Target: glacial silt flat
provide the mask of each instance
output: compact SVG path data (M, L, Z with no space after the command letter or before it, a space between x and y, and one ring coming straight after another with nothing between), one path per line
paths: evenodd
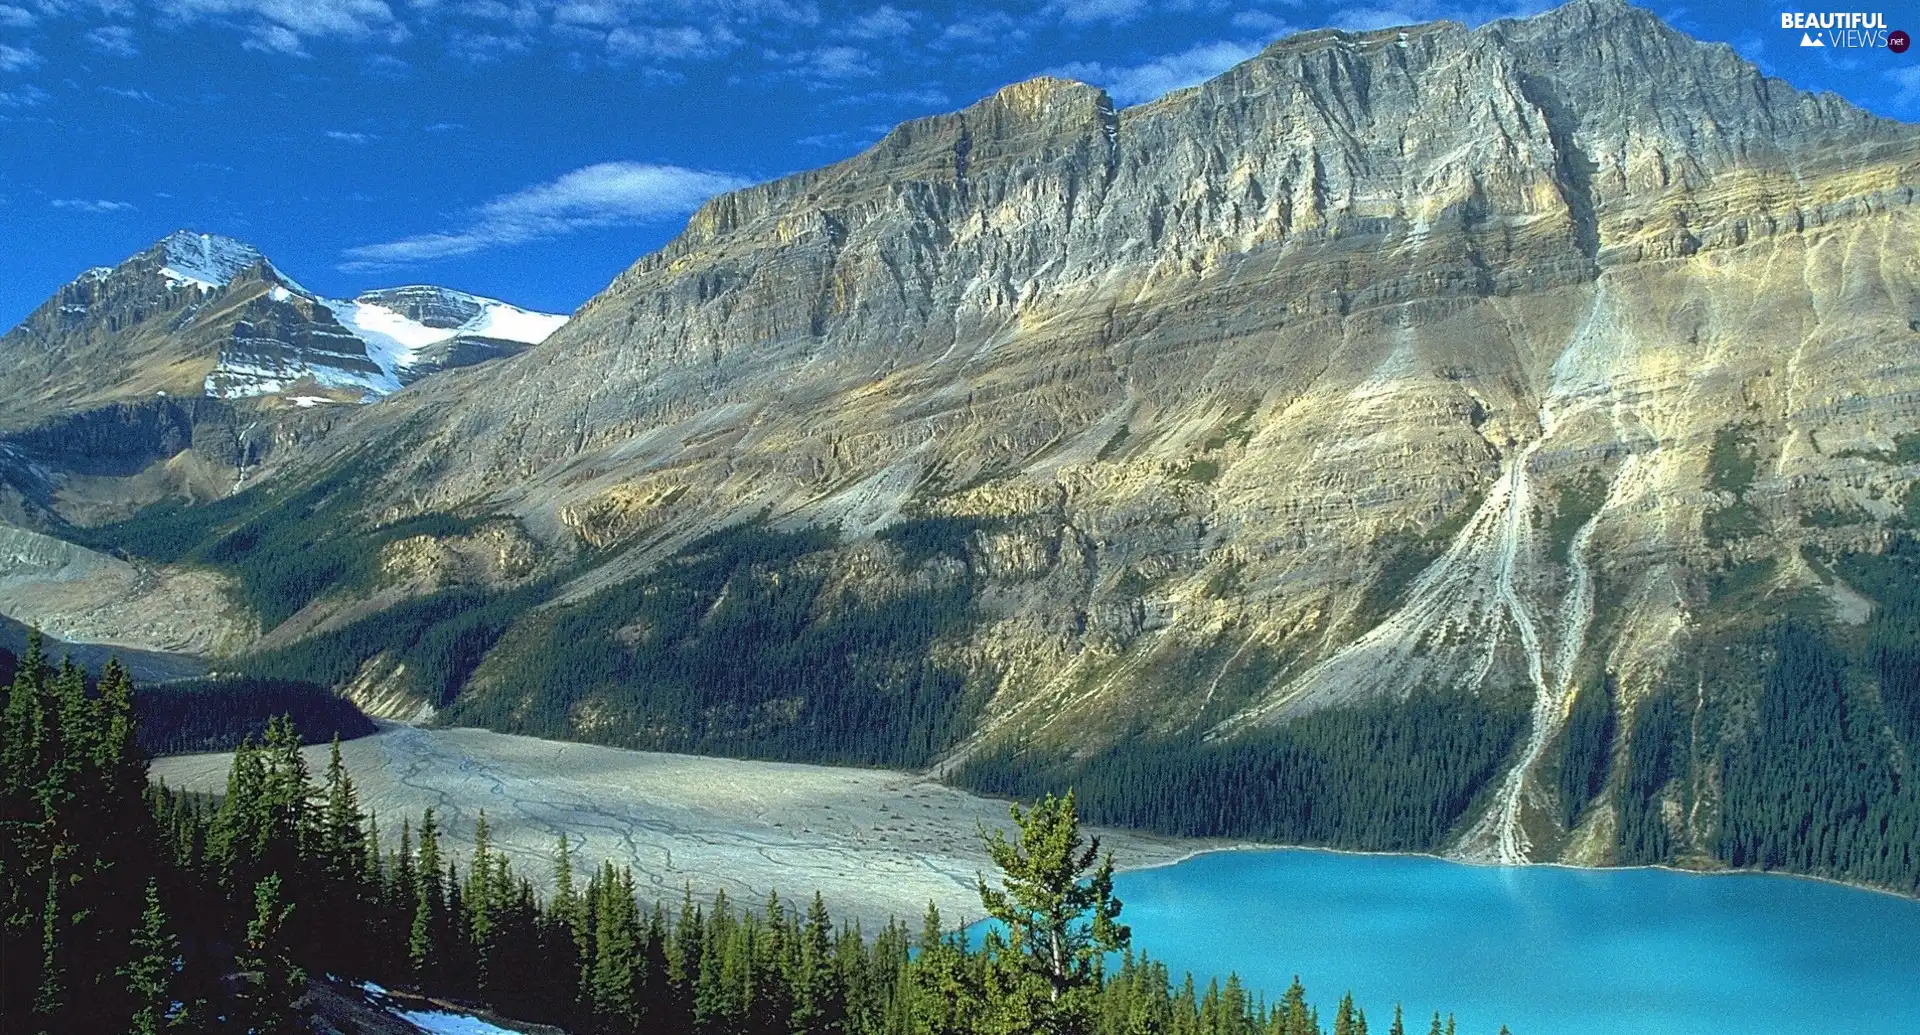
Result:
M378 812L384 846L395 846L402 817L417 818L431 806L457 851L470 844L475 822L484 808L494 843L509 855L517 873L549 886L557 836L570 834L577 867L597 866L602 859L633 867L642 899L678 901L689 883L699 897L723 887L736 902L757 906L771 889L795 900L819 890L837 915L858 918L869 932L895 916L915 927L930 900L952 921L980 916L974 875L993 869L979 841L980 826L1011 828L1006 803L961 792L911 773L640 752L462 729L393 727L341 746L364 805ZM175 788L214 792L223 789L231 754L172 756L154 761L151 775ZM1210 844L1096 830L1122 867L1170 862ZM316 777L324 771L327 748L305 749Z

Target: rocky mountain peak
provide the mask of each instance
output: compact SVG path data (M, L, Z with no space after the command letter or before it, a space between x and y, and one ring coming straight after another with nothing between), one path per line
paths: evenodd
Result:
M430 285L408 285L398 287L366 291L357 296L354 301L383 307L425 327L437 329L458 329L483 313L484 300L464 293Z
M177 283L192 283L210 290L225 286L243 271L266 261L265 256L252 245L226 236L183 229L168 235L150 249L161 261L160 274Z

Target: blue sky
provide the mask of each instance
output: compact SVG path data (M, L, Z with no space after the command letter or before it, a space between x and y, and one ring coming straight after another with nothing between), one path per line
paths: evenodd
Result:
M1369 0L1338 6L1295 0L959 0L930 4L865 0L0 0L0 328L9 327L86 266L114 263L181 226L224 233L252 242L310 288L336 296L401 283L434 282L549 310L569 311L678 230L691 208L710 193L849 156L905 118L958 108L1004 84L1044 72L1066 73L1109 88L1123 105L1208 77L1289 32L1326 26L1361 29L1446 17L1473 24L1546 7L1537 0ZM1694 36L1728 42L1767 71L1805 88L1833 90L1883 115L1920 119L1920 51L1800 49L1798 33L1780 29L1780 10L1831 5L1722 2L1648 5ZM1880 7L1885 11L1890 25L1920 32L1920 6Z

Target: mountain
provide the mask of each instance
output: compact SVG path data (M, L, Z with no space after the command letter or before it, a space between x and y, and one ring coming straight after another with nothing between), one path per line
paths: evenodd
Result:
M859 157L710 200L662 251L640 259L539 347L296 429L245 493L69 533L151 565L216 575L263 627L248 664L269 675L322 679L399 713L437 707L444 721L633 746L928 767L975 787L1020 794L1071 783L1102 822L1500 859L1782 865L1911 889L1920 822L1908 761L1920 743L1920 653L1910 648L1920 503L1920 248L1914 235L1920 132L1766 77L1724 45L1699 43L1618 0L1582 0L1529 19L1293 35L1211 81L1123 111L1093 86L1051 78L1012 85L963 110L903 124ZM1850 791L1876 835L1839 804L1793 831L1765 827L1786 774L1820 772Z
M440 288L416 286L370 292L350 302L324 299L302 288L250 245L229 238L182 230L113 267L95 267L65 287L0 340L0 396L7 404L0 426L19 428L59 412L167 395L235 398L277 395L304 406L324 401L352 401L384 395L436 370L512 355L540 342L566 319Z

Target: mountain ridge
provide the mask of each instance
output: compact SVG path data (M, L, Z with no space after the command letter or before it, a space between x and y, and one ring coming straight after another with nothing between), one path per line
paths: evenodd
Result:
M369 291L351 301L324 300L281 271L253 246L229 237L179 229L113 267L93 267L58 291L0 340L0 355L13 361L10 376L0 376L0 394L11 402L10 427L66 409L153 396L206 394L234 398L284 394L303 405L386 395L435 370L500 357L544 340L566 318L524 310L493 299L424 286ZM426 291L445 293L441 303L472 309L466 322L447 328L427 328L381 303ZM362 310L372 317L367 328L351 321Z
M1902 606L1896 579L1920 475L1915 211L1920 132L1766 78L1723 45L1697 43L1616 0L1582 0L1531 19L1293 36L1202 85L1122 110L1096 88L1056 78L1012 85L959 111L904 123L860 156L709 200L673 242L634 263L536 350L441 376L291 440L249 498L226 504L161 564L198 561L237 578L287 622L264 642L275 674L319 671L361 698L441 709L442 721L634 746L915 765L1019 794L1042 775L1128 771L1130 747L1169 766L1326 748L1361 724L1391 744L1414 715L1459 714L1460 754L1428 816L1442 850L1481 860L1657 861L1712 858L1724 803L1716 765L1633 769L1647 702L1693 701L1686 758L1733 758L1746 749L1773 615L1813 621L1867 673L1861 640ZM1568 716L1583 695L1604 694L1617 724L1605 797L1561 802ZM176 517L138 517L99 535L148 543ZM315 566L269 571L264 543ZM746 622L739 607L785 616L775 629ZM700 630L741 643L717 656Z

